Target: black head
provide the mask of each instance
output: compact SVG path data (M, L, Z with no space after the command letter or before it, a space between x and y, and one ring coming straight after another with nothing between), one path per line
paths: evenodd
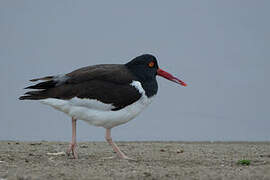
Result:
M148 54L144 54L142 55L137 57L132 60L126 64L125 64L128 69L135 75L142 84L147 96L150 97L156 94L158 89L158 87L156 79L156 75L158 75L171 81L181 85L183 86L187 86L187 84L175 77L169 73L159 68L156 58L152 55Z
M153 55L149 54L144 54L142 55L137 57L132 60L125 65L138 77L141 82L145 82L149 81L154 80L157 74L158 68L159 70L158 64L156 59Z

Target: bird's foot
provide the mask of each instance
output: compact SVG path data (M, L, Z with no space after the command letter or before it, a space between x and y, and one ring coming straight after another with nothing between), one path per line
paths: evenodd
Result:
M76 148L77 148L77 144L75 143L70 143L69 147L66 153L69 157L70 154L71 152L74 159L78 159L78 156Z

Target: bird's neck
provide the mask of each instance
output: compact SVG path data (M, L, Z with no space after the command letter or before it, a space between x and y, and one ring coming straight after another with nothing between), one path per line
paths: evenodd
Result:
M156 76L150 77L143 76L142 74L138 73L137 72L136 76L141 84L144 90L147 97L151 97L157 94L158 88L157 79L156 81Z
M144 90L147 97L151 97L157 94L158 88L157 80L156 79L156 75L149 73L145 72L144 69L145 68L135 68L137 69L131 68L129 67L127 63L126 65L128 68L133 74L136 78L141 84Z
M142 86L145 91L145 93L147 97L151 97L157 94L158 89L158 85L155 77L154 79L149 81L141 82L142 84Z

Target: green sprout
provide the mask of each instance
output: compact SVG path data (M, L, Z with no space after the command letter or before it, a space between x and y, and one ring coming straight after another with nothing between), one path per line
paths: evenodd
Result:
M246 165L246 166L250 165L250 162L252 161L245 159L241 159L243 160L240 160L236 163L242 165Z

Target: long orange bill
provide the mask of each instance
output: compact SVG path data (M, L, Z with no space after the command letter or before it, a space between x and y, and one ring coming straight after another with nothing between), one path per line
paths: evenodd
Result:
M157 75L161 76L169 80L179 84L183 86L187 86L187 84L179 79L175 77L169 73L159 68L157 71Z

